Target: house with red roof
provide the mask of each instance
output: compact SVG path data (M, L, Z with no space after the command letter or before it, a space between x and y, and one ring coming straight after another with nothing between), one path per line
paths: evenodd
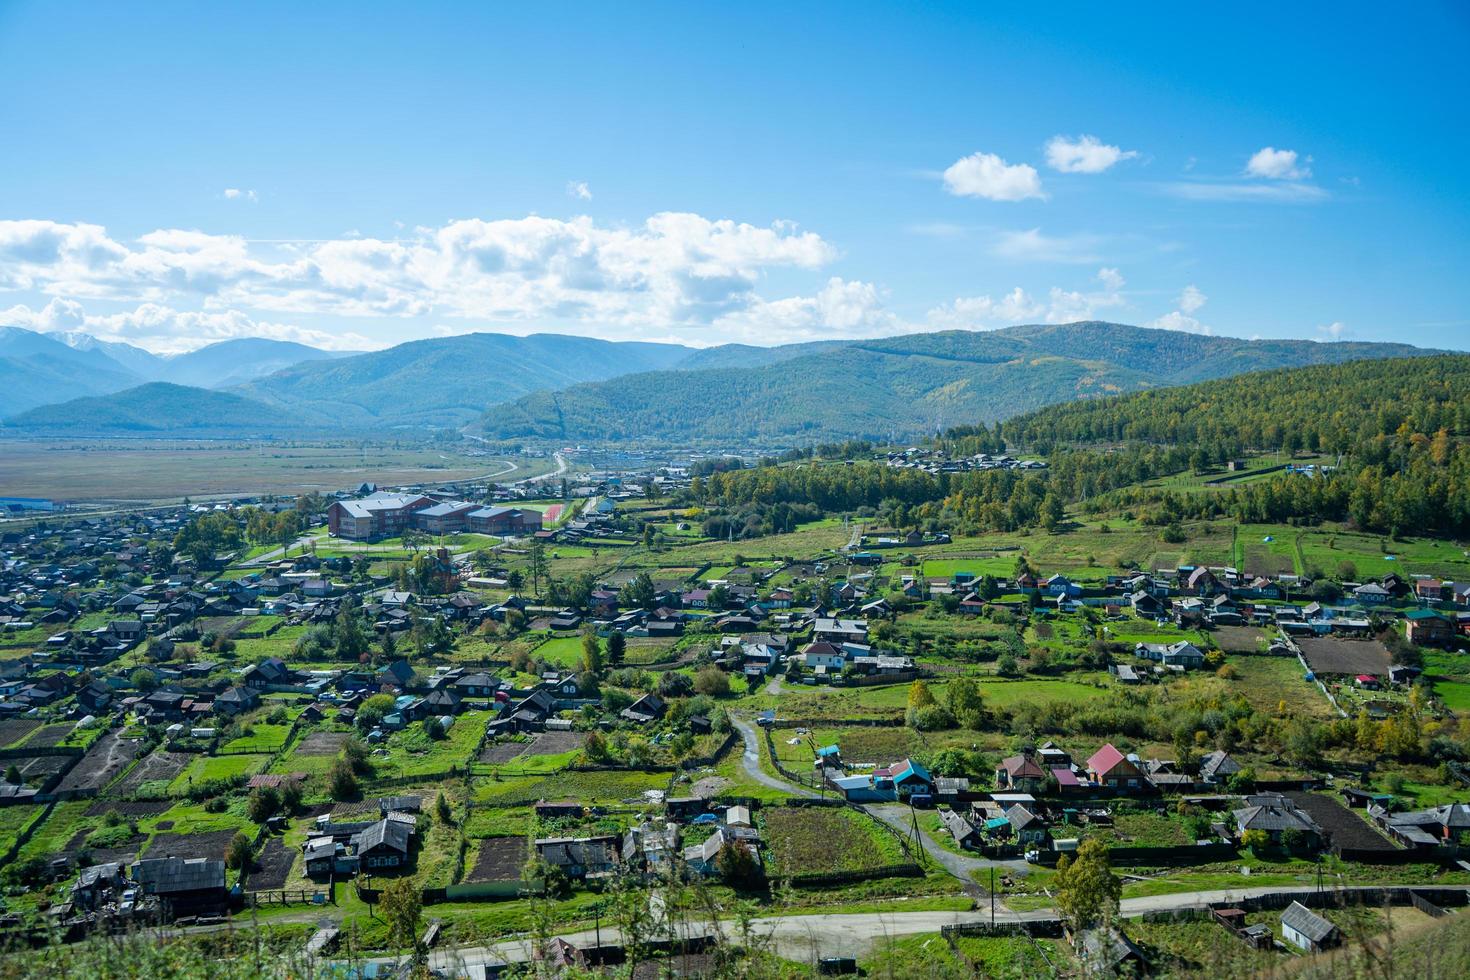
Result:
M1097 785L1120 793L1137 792L1148 787L1148 781L1141 769L1116 747L1108 742L1087 760L1086 769L1090 780Z

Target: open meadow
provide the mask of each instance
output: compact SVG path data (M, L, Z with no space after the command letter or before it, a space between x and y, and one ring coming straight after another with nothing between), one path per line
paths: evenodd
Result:
M0 496L38 497L87 503L160 501L188 496L198 498L250 494L327 492L353 487L365 481L391 485L487 478L518 479L550 471L553 463L545 458L506 459L429 446L354 443L292 444L141 440L137 441L54 441L6 439L0 451L6 462L0 469Z

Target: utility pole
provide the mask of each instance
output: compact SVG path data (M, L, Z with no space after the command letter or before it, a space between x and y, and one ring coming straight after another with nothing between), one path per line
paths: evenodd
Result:
M908 802L911 815L911 820L912 834L921 859L919 864L923 865L923 860L927 857L925 850L921 833L917 820L917 813L910 798Z
M990 869L990 914L991 926L993 927L995 923L995 868L993 864Z

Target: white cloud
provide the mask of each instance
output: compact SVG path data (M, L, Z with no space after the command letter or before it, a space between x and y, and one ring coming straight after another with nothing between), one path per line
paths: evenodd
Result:
M1099 269L1096 278L1107 289L1114 292L1121 290L1127 282L1117 268L1104 267Z
M226 188L223 192L223 197L228 200L243 200L253 203L258 202L257 192L252 189Z
M1059 135L1051 138L1046 144L1045 149L1048 165L1059 172L1092 174L1104 172L1119 162L1137 157L1137 151L1124 151L1119 146L1104 144L1096 136L1084 135L1076 139Z
M720 317L711 325L723 340L731 338L759 342L775 334L789 341L844 337L877 336L901 332L905 325L884 307L884 292L874 284L832 277L815 295L754 302L745 308Z
M953 223L943 222L922 222L908 225L905 230L910 234L940 239L951 239L964 237L968 230L965 226Z
M1248 161L1245 172L1247 176L1276 180L1302 180L1311 176L1311 170L1308 165L1311 161L1311 157L1307 157L1299 163L1298 153L1294 150L1278 150L1270 145L1257 151Z
M1177 181L1160 185L1163 193L1186 200L1212 202L1305 203L1316 203L1330 198L1328 192L1313 184L1291 181L1282 181L1273 183L1192 181Z
M1169 313L1150 322L1146 326L1157 329L1171 330L1208 335L1213 333L1212 328L1203 324L1198 320L1178 310Z
M1189 284L1184 287L1176 301L1178 308L1146 324L1150 328L1181 331L1208 335L1213 333L1212 328L1204 324L1193 315L1205 306L1208 298L1195 284Z
M1203 307L1207 300L1207 296L1193 284L1189 284L1183 290L1177 301L1181 311L1187 314L1193 314Z
M777 268L816 269L834 260L838 252L818 235L782 221L764 227L684 213L659 213L637 226L599 226L586 216L566 221L535 216L499 220L463 219L435 228L420 228L407 240L348 238L280 245L180 229L159 229L126 244L110 239L102 227L41 221L0 221L0 288L27 289L60 296L170 305L201 305L208 310L243 309L282 314L419 317L429 315L508 321L594 322L604 326L708 325L719 317L759 303L756 286L767 271Z
M591 200L593 196L588 184L586 181L568 181L566 188L566 193L571 197L581 200Z
M1340 341L1349 331L1345 324L1340 321L1335 321L1329 324L1316 327L1318 331L1332 341Z
M1002 231L991 244L989 251L993 256L1016 261L1034 261L1089 264L1099 261L1098 249L1103 243L1103 237L1086 233L1058 236L1045 235L1039 227L1025 230Z
M1030 198L1045 198L1036 169L1026 164L1009 165L998 154L976 153L959 159L943 172L944 184L949 193L958 196L977 197L995 201L1018 201Z
M998 300L988 295L957 298L950 303L930 309L926 318L929 325L942 329L985 329L1041 319L1046 307L1032 298L1018 285Z
M1070 291L1054 286L1050 291L1046 320L1050 323L1067 323L1097 319L1102 311L1119 308L1125 305L1126 299L1115 290L1105 288L1099 291Z

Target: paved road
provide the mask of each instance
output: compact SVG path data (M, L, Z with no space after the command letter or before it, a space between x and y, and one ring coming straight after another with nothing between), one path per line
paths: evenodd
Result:
M1024 875L1029 872L1029 867L1024 860L997 860L958 854L943 847L921 826L919 832L927 853L953 876L968 884L988 885L989 869L994 868L1008 870L1015 874ZM902 803L868 804L863 808L869 813L903 834L911 836L914 830L909 808Z
M822 955L864 956L876 942L888 938L936 932L946 925L983 923L991 920L989 908L975 911L934 911L797 915L756 919L752 924L754 935L768 939L779 956L808 962ZM1205 891L1123 900L1120 913L1127 918L1153 912L1207 906L1270 893L1310 893L1315 886L1266 886L1262 887ZM533 939L522 937L489 945L436 951L430 955L430 967L462 970L471 965L527 962L532 957ZM1055 921L1057 913L1049 909L1018 912L996 909L995 922ZM731 936L735 923L726 920L711 924L693 923L678 931L685 936ZM559 934L574 946L590 946L597 940L592 929ZM615 927L605 927L600 931L603 942L617 941L620 937ZM1349 886L1344 891L1376 886ZM393 958L383 958L374 962L393 963Z
M760 743L762 736L751 723L732 717L731 722L742 735L744 746L742 757L742 766L747 774L761 784L799 797L816 798L819 794L765 772L760 766Z

